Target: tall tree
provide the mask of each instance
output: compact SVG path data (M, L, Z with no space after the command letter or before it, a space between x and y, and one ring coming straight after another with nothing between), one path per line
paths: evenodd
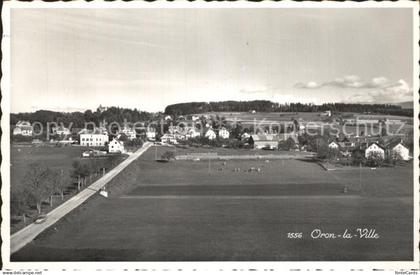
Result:
M28 172L25 175L24 180L27 191L31 199L36 205L37 210L40 215L42 211L41 207L44 200L48 199L53 189L51 178L52 174L51 170L45 166L37 163L34 163L30 165Z

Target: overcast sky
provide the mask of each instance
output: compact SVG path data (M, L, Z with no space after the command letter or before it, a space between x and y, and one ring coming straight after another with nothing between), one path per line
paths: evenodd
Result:
M412 100L413 48L411 9L357 9L149 9L145 10L53 9L14 9L11 14L12 54L12 112L34 111L40 109L66 111L96 109L99 105L127 107L150 111L162 111L167 105L180 102L265 99L277 102L310 102L314 103L335 102L372 102L379 103L400 102Z

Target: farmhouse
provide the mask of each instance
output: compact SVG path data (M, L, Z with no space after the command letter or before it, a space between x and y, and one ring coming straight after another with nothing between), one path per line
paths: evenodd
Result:
M177 141L174 135L172 134L164 134L161 138L161 142L167 144L176 144L177 142Z
M206 131L205 136L206 138L210 140L216 139L216 134L213 129L210 128Z
M369 125L378 124L379 122L379 120L377 119L361 118L357 118L356 123L356 124L361 125Z
M83 129L79 132L80 138L80 145L83 146L105 146L107 142L108 144L109 138L107 132L103 130L105 129L100 128L96 128L93 130Z
M199 131L195 128L193 127L189 129L188 129L186 137L187 139L199 137L201 135Z
M248 141L248 140L251 136L249 133L245 132L241 135L241 140L244 141Z
M331 141L328 145L329 148L332 149L339 149L339 147L340 147L338 143L334 141Z
M322 113L321 112L321 116L324 116L331 117L332 114L330 110L328 110L326 111Z
M274 149L278 148L279 140L279 136L271 134L261 134L257 135L252 135L249 139L249 143L254 145L254 148L259 149L266 149L264 148Z
M109 154L110 153L126 153L123 141L121 141L117 138L113 138L113 140L109 142L108 147Z
M377 143L372 143L366 148L365 153L365 157L368 158L376 155L377 156L383 158L381 159L385 159L385 149Z
M405 146L401 140L400 141L394 142L387 145L388 149L388 152L393 159L403 160L408 161L410 158L409 153L409 149L406 145Z
M31 136L32 136L33 132L33 128L30 123L31 122L25 121L18 121L13 131L13 135Z
M69 129L63 126L59 126L55 128L53 128L53 133L60 136L64 136L71 135L71 133Z
M156 132L154 128L152 128L148 127L146 132L146 136L147 140L151 141L155 141L156 137Z
M230 134L228 130L226 128L222 127L223 128L219 129L218 134L219 134L219 138L226 139L228 139Z

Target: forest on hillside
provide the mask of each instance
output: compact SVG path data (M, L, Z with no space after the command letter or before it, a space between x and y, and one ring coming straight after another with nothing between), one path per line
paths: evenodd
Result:
M413 109L404 109L400 106L387 104L358 104L336 103L327 103L320 105L296 103L281 104L265 100L257 100L253 101L233 101L211 102L194 102L169 105L165 108L165 114L176 116L180 115L195 114L211 112L247 112L251 111L262 112L321 112L329 110L333 112L345 112L368 113L407 116L413 116Z

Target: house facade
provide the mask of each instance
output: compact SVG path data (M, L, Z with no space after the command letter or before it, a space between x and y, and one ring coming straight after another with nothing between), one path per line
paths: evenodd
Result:
M33 132L33 127L32 127L30 122L26 121L18 121L13 131L13 135L31 136L32 136Z
M71 131L67 128L62 126L58 126L60 127L57 127L53 129L53 133L60 136L66 136L71 135Z
M392 146L390 149L391 157L395 159L405 160L406 161L410 160L409 152L409 148L406 146L401 142L397 144Z
M177 141L174 135L172 134L164 134L161 138L161 142L167 144L177 144Z
M380 158L385 159L385 150L383 147L376 143L373 143L367 147L365 151L365 158L369 158L376 155L377 156L382 157Z
M331 141L328 145L329 148L332 149L336 149L338 150L340 146L339 145L337 142L333 141Z
M280 141L278 136L277 135L269 134L260 134L258 135L252 135L249 139L249 143L254 145L255 150L256 149L269 149L273 150L278 148L279 141Z
M229 131L225 128L221 128L220 130L219 128L218 135L219 133L219 138L226 139L228 139L230 135Z
M136 131L132 128L125 126L120 130L122 131L119 131L119 134L123 134L126 135L129 140L133 140L136 139Z
M109 142L108 147L109 154L110 153L126 153L123 141L121 141L116 138L113 139L113 140Z
M216 134L213 129L212 130L211 128L207 130L205 134L205 137L210 140L212 140L216 139Z
M156 132L154 128L148 128L146 132L146 136L147 140L151 141L155 141L156 139Z
M109 141L109 137L107 133L101 129L90 130L86 129L82 129L79 133L80 143L81 146L105 146Z
M241 140L244 141L248 141L248 140L251 136L249 133L245 132L241 135Z
M200 137L201 135L201 134L196 128L192 128L187 131L187 136L186 134L187 139Z

